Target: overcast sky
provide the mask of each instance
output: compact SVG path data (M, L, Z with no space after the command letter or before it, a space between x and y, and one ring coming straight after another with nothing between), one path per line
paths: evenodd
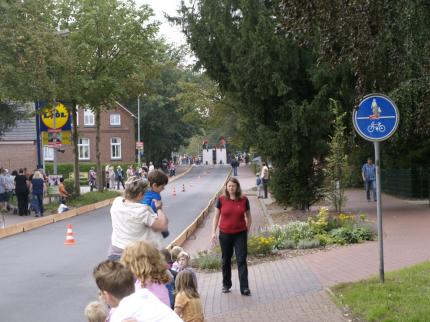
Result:
M176 26L173 26L167 22L165 18L163 12L173 16L176 15L176 11L180 4L180 0L135 0L138 5L147 4L151 6L155 13L155 18L162 23L160 27L160 35L164 37L169 43L180 44L185 44L186 42L184 37L180 30L180 28Z

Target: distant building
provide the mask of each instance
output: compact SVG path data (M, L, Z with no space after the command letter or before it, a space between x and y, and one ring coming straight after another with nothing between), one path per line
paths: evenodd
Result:
M101 113L100 118L100 142L101 162L106 164L123 163L134 163L136 158L135 149L136 142L135 137L135 117L129 110L118 102L115 109L106 110ZM77 116L79 137L78 144L79 162L96 163L96 134L95 115L89 110L82 108L78 108ZM65 153L57 153L58 163L73 163L73 147L68 145L64 145ZM48 147L44 147L44 151L45 161L53 161L53 149Z
M101 162L106 164L125 163L134 163L136 158L135 151L135 121L136 117L125 107L117 102L114 108L102 111L100 117L100 142ZM0 166L10 169L17 169L25 167L31 170L35 168L37 164L36 131L36 126L35 117L25 120L21 120L17 122L15 127L6 132L0 139ZM96 134L95 115L89 110L82 108L78 108L77 117L79 138L78 143L79 163L96 163ZM57 159L59 164L64 163L73 163L73 145L63 145L64 153L57 153ZM52 162L54 159L54 148L43 145L42 150L44 162Z
M227 154L225 146L218 146L205 145L202 150L203 162L203 164L207 165L222 164L227 164Z

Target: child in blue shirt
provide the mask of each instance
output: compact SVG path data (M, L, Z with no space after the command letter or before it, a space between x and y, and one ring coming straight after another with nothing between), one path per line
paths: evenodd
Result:
M159 170L154 170L149 172L147 180L149 181L150 190L146 192L140 203L151 206L154 212L157 213L157 208L153 200L157 200L161 201L161 196L160 194L164 189L168 182L168 176L163 172ZM169 231L163 231L162 234L165 239L169 236Z

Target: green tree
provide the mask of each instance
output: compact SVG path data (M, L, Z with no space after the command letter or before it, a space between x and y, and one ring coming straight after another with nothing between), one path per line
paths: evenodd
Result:
M306 208L319 197L319 189L322 183L321 169L317 167L315 160L320 160L327 149L326 140L329 132L328 119L330 115L325 106L317 103L318 96L311 77L311 70L315 63L315 59L311 50L299 48L295 43L276 32L278 25L273 16L280 1L265 2L257 1L242 2L225 0L223 1L196 1L195 7L189 8L182 6L181 16L178 20L182 25L191 48L197 56L198 62L219 85L221 92L235 99L234 109L240 116L240 121L246 128L248 138L261 154L272 161L275 169L271 178L273 192L278 200L299 208Z
M155 34L157 30L157 25L149 22L152 12L146 5L136 9L134 1L98 0L63 0L62 5L62 28L67 28L70 32L69 37L70 45L69 50L74 51L75 63L79 85L80 96L85 107L94 111L96 127L96 144L97 178L103 178L100 160L100 114L102 110L110 108L118 97L130 95L134 89L136 98L144 86L143 82L136 82L147 65L151 64L154 54ZM99 182L99 189L103 191L103 185Z
M347 146L346 127L344 124L344 118L346 113L341 111L339 104L336 100L330 99L330 108L335 118L332 123L334 128L333 133L330 137L329 148L329 153L325 161L324 171L325 173L325 195L327 199L331 201L337 213L340 213L346 201L346 198L344 193L345 189L349 182L348 180L350 175L349 171L346 144Z
M199 116L198 110L199 106L181 105L177 97L183 95L183 90L180 85L190 77L190 72L179 67L176 58L166 51L158 56L159 70L158 75L147 81L146 85L149 93L143 97L141 104L141 135L145 145L144 159L148 162L153 162L158 165L162 160L171 158L171 152L178 151L181 145L185 145L194 134L199 132L202 122ZM133 112L137 111L136 105L134 104L130 107Z
M333 70L340 66L348 68L350 73L354 75L355 80L351 87L355 89L354 104L341 104L346 107L356 105L363 95L372 92L381 92L392 96L399 109L401 122L395 136L384 144L383 155L384 164L392 168L405 167L430 166L428 155L430 148L428 137L428 125L430 121L428 110L428 87L430 76L430 2L421 0L398 0L394 1L384 0L371 1L361 0L344 1L338 0L329 2L320 0L311 1L283 0L275 15L282 26L279 30L290 39L294 39L304 48L314 48L320 62L328 64ZM359 138L350 143L354 148L350 159L357 165L362 164L364 158L372 153L370 145ZM357 176L361 172L356 167Z

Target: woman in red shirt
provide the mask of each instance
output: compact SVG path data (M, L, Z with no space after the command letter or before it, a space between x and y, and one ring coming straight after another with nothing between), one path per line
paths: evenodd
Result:
M248 284L247 253L247 234L250 229L252 221L250 210L249 201L246 196L242 196L239 180L232 177L227 182L223 195L219 197L216 206L216 210L213 222L212 231L212 241L216 243L216 230L219 225L219 239L222 255L222 262L223 284L222 293L229 293L232 286L231 275L231 260L234 250L236 257L238 268L240 287L241 294L247 296L251 294Z

